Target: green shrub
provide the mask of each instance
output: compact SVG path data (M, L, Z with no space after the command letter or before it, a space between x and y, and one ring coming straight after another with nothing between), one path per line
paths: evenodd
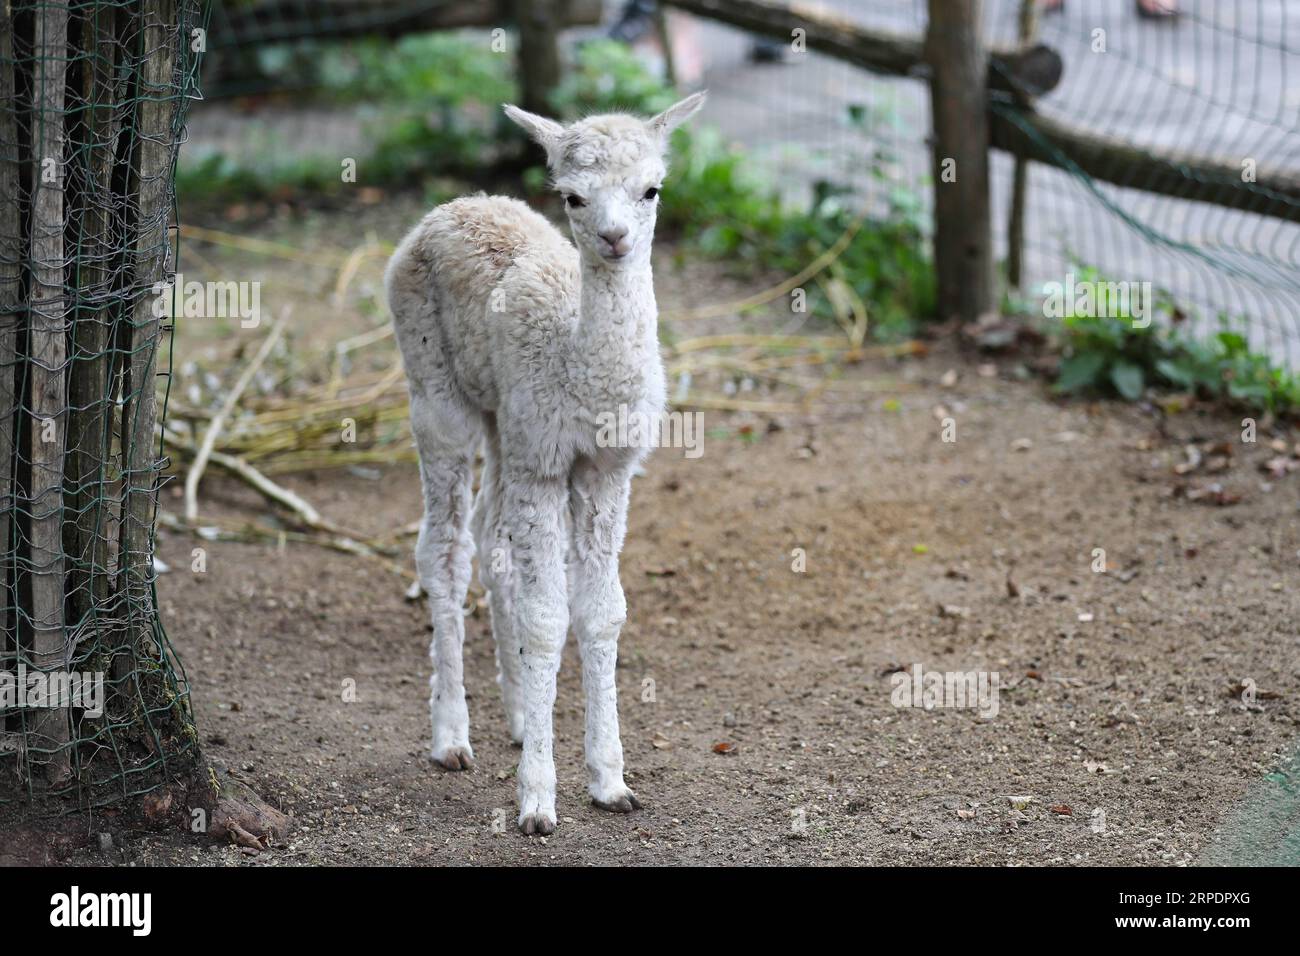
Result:
M494 156L504 125L499 106L516 98L517 88L512 75L512 56L493 51L483 38L472 34L434 33L403 36L396 44L372 42L357 47L355 74L338 73L329 80L328 88L338 101L372 103L366 125L376 144L367 164L369 181L394 182L412 175L476 169Z
M369 39L349 44L313 45L311 99L358 111L367 139L374 144L367 155L357 157L368 185L403 183L432 175L482 170L495 160L506 124L500 113L500 104L516 98L511 56L493 52L481 36L453 33L409 34L395 43ZM177 185L183 199L259 199L282 191L325 194L341 190L338 149L304 153L299 144L276 144L270 130L264 142L253 136L234 153L208 154L180 163ZM281 59L296 64L302 51L272 47L261 55L266 70L274 75Z
M589 114L622 111L650 115L660 112L677 100L674 91L646 68L642 61L623 43L602 38L585 43L578 48L576 60L550 98L551 104L557 116L571 121Z
M1063 354L1054 388L1059 392L1112 394L1130 401L1141 399L1149 387L1183 390L1207 398L1233 401L1248 407L1278 413L1300 411L1300 378L1275 365L1267 355L1251 351L1245 337L1230 328L1235 324L1225 315L1219 315L1220 332L1207 338L1195 338L1175 328L1174 317L1186 314L1176 307L1166 292L1156 302L1151 322L1143 326L1134 325L1134 317L1121 309L1111 316L1063 318L1061 330ZM1100 282L1096 269L1083 269L1084 281Z

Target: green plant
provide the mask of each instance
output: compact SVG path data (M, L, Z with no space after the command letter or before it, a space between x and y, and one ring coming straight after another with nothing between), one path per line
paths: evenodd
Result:
M1187 335L1174 325L1174 317L1186 315L1163 293L1154 301L1152 312L1139 323L1126 308L1110 309L1103 316L1067 316L1062 320L1061 335L1063 354L1054 388L1061 393L1093 392L1116 395L1132 402L1142 397L1149 387L1178 389L1212 399L1232 400L1244 406L1278 413L1300 410L1300 378L1275 365L1268 355L1252 351L1246 338L1231 328L1235 324L1227 315L1219 315L1220 331L1205 339ZM1105 285L1095 269L1085 268L1075 281Z
M510 58L492 51L481 39L453 32L407 35L394 44L375 42L362 43L355 49L355 72L339 71L328 74L327 90L337 101L368 103L367 128L376 142L368 163L371 181L392 182L413 174L476 168L492 155L504 128L499 105L515 98L517 89L510 68Z
M816 182L809 205L801 210L783 200L778 189L764 178L744 151L725 143L719 134L706 128L695 132L679 130L674 141L674 169L665 188L662 213L666 226L680 230L688 243L705 255L726 259L745 269L766 269L794 275L852 232L851 239L823 277L812 281L806 291L807 308L814 316L845 322L844 305L831 290L836 286L864 306L868 324L875 338L890 340L912 335L918 322L935 314L935 288L927 241L917 219L915 197L904 191L891 192L883 215L862 217L846 199L847 190L827 181Z
M664 110L675 101L674 91L650 71L629 47L615 40L602 39L584 43L578 49L575 62L549 98L556 115L571 120L592 113L623 111L645 114L653 114Z
M461 33L409 34L395 43L373 40L311 46L311 97L329 104L357 111L371 146L367 155L356 157L368 184L383 185L439 174L476 171L491 163L504 131L499 105L516 97L509 57L494 52L478 38ZM236 152L183 157L178 173L178 189L184 199L257 199L282 193L305 192L320 195L338 191L341 181L337 148L305 152L299 144L275 143L270 134L250 136ZM299 61L300 49L289 47L263 55L268 73Z

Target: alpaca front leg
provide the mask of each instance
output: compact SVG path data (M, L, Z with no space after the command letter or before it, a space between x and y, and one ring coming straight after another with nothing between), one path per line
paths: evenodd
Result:
M636 794L624 783L624 762L617 707L616 667L619 635L627 613L626 600L619 580L618 557L625 532L630 480L623 473L607 474L580 468L575 474L570 498L573 534L571 617L581 653L586 704L585 752L589 776L589 792L595 805L614 812L629 812L641 806Z
M520 672L523 701L523 729L522 752L518 771L519 827L525 834L550 834L556 827L555 792L556 778L553 755L553 710L556 694L556 677L568 625L564 555L564 489L562 483L517 477L508 481L506 521L511 530L514 588L512 605L513 635L519 646L522 666Z
M589 792L596 806L615 812L629 812L641 806L637 796L624 782L624 760L617 706L616 668L619 632L626 615L626 604L618 578L616 559L609 569L597 571L584 583L576 583L574 616L576 633L582 658L583 682L586 700L585 743L586 764L589 772Z

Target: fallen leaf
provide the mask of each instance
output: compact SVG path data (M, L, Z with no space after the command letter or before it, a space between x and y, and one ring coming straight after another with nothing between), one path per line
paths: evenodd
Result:
M1186 498L1191 501L1202 501L1219 506L1227 506L1235 504L1241 501L1241 495L1226 489L1218 482L1186 490Z
M1072 808L1064 804L1050 806L1049 809L1052 813L1059 815L1073 815Z
M1254 689L1254 698L1257 700L1276 700L1281 699L1282 693L1275 691L1269 691ZM1236 698L1240 698L1245 691L1249 688L1243 683L1239 682L1228 687L1229 696Z
M719 754L730 754L736 751L737 747L735 743L728 741L721 741L714 744L712 748L712 752Z

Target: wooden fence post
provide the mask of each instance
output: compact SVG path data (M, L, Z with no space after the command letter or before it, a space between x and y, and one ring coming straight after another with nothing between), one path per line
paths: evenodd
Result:
M968 322L994 310L994 299L989 178L989 140L986 85L987 55L981 34L980 0L928 0L929 18L926 40L926 59L930 66L935 230L934 244L938 310L941 321L956 317Z
M1024 227L1026 212L1029 169L1029 159L1018 155L1015 159L1012 198L1008 227L1007 279L1010 287L1021 290L1023 279ZM1037 29L1038 0L1022 0L1018 18L1018 36L1022 50L1027 49L1033 44Z

